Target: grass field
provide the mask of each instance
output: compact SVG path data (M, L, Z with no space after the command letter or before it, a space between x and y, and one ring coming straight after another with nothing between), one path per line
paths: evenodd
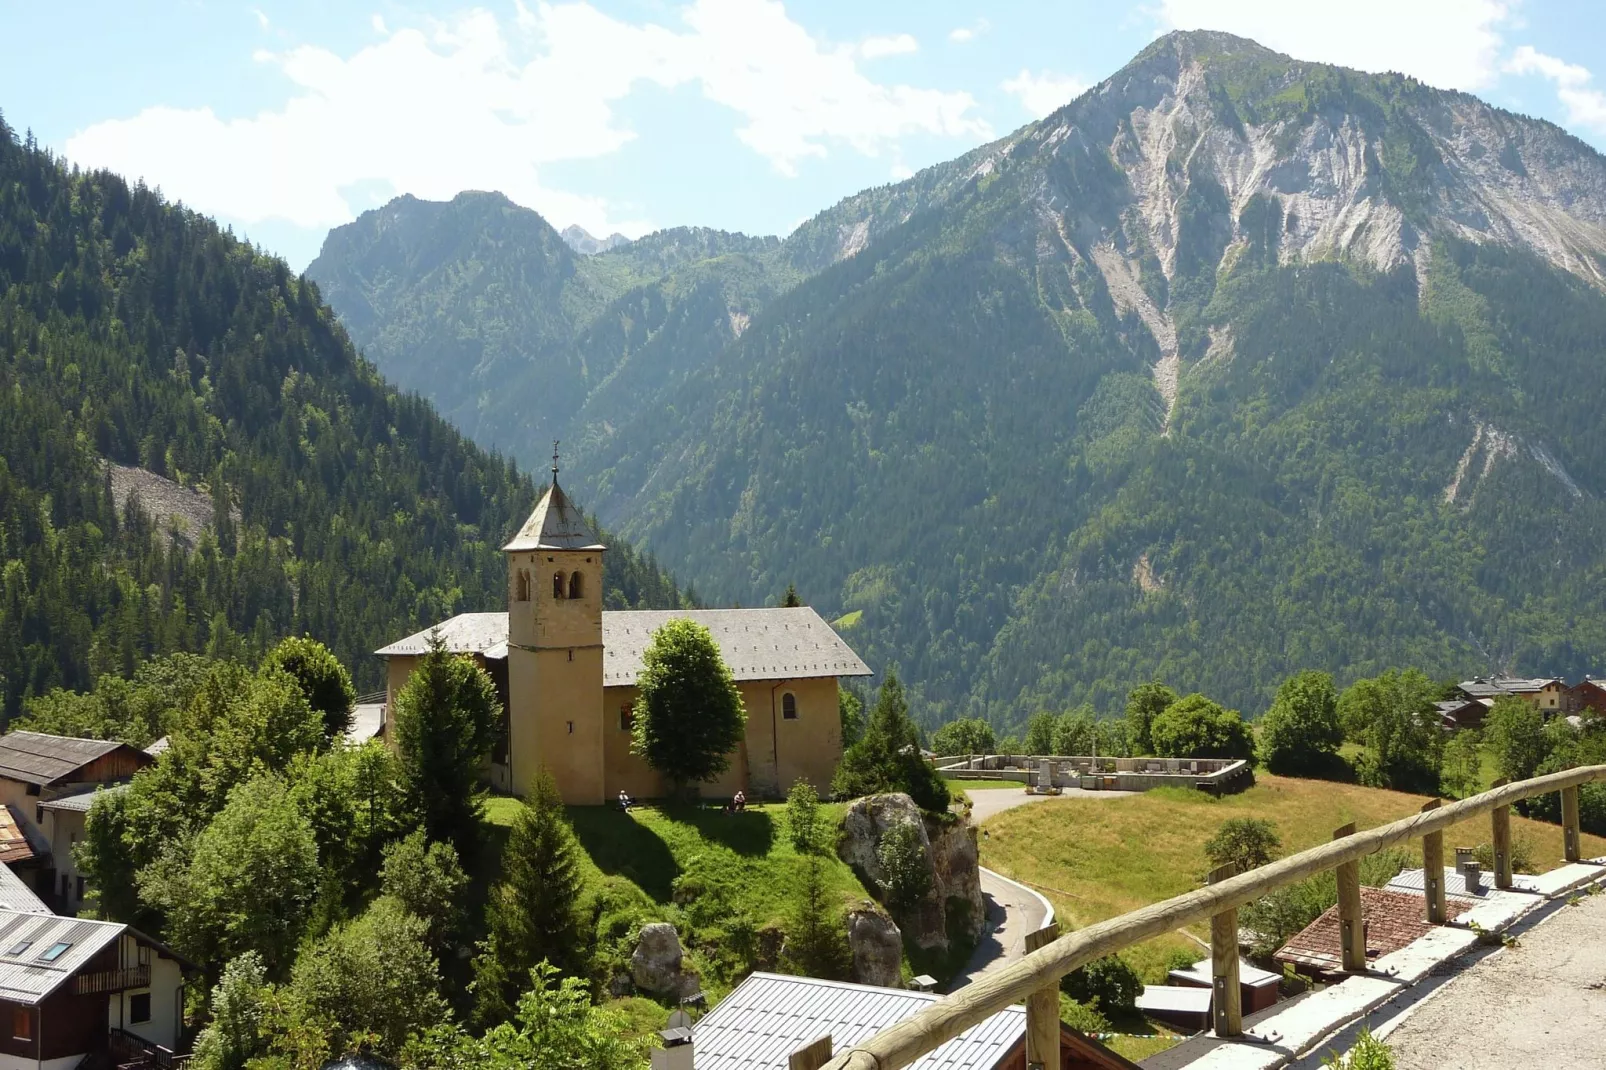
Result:
M1002 780L952 777L944 777L945 781L952 790L969 792L979 790L992 790L1009 789L1020 791L1026 786L1023 782Z
M1415 813L1426 800L1422 797L1346 784L1290 779L1261 774L1254 788L1217 800L1193 789L1165 788L1122 798L1054 800L1005 812L987 822L981 844L981 864L1039 888L1054 904L1058 916L1075 926L1082 926L1197 888L1209 866L1201 846L1228 817L1263 817L1276 825L1286 854L1329 841L1333 829L1353 820L1364 830ZM1139 945L1123 953L1149 984L1162 979L1166 957L1174 950L1187 950L1202 958L1205 950L1180 932ZM1560 864L1562 848L1560 827L1512 817L1513 835L1530 839L1543 869ZM1445 847L1472 846L1489 838L1487 818L1447 829ZM1584 856L1606 854L1606 839L1584 836ZM1419 853L1419 842L1408 848Z

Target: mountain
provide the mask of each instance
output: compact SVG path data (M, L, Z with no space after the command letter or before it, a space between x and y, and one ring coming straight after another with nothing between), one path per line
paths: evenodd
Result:
M615 233L604 239L598 239L578 225L570 225L563 230L560 235L564 242L575 252L585 255L591 255L612 250L628 243L630 239L619 233Z
M677 265L655 282L643 258L617 268L644 298L640 317L618 296L585 322L562 360L588 369L560 411L530 409L527 443L558 436L579 443L578 472L600 514L721 599L772 599L788 582L840 624L872 665L902 669L927 722L969 711L1009 725L1035 710L1086 701L1111 711L1129 686L1156 675L1258 712L1283 676L1302 667L1328 668L1344 679L1407 663L1444 676L1491 668L1574 675L1606 665L1606 445L1595 431L1606 405L1599 340L1606 332L1606 159L1558 128L1404 78L1297 61L1223 33L1178 33L1158 40L1119 72L1050 116L951 162L836 204L779 243ZM326 247L313 276L340 269ZM635 245L587 260L600 269ZM695 276L700 299L675 305Z
M507 582L500 546L532 508L538 489L513 463L470 444L419 397L397 391L357 354L314 284L199 216L108 173L71 170L0 122L0 696L8 719L25 699L56 686L83 688L102 672L127 673L145 656L187 649L254 657L283 634L310 634L332 647L365 689L380 686L376 647L458 611L501 605ZM605 597L611 604L674 607L686 597L652 561L617 542L609 555Z

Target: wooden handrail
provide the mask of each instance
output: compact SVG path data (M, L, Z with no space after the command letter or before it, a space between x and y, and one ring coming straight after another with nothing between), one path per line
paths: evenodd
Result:
M1581 767L1498 787L1480 794L1309 849L1208 886L1072 932L1012 964L984 972L957 993L876 1034L833 1059L823 1070L899 1070L980 1022L1083 965L1138 942L1202 921L1254 900L1269 891L1436 831L1519 800L1606 779L1606 765Z

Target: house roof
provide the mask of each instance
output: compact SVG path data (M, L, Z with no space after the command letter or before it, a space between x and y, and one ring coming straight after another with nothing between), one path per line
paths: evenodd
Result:
M670 620L686 618L708 627L736 681L872 675L870 669L811 607L720 610L603 611L604 686L634 685L642 669L644 654L654 632ZM507 613L473 613L456 616L432 629L423 630L375 652L382 657L416 655L427 652L431 630L437 632L448 650L458 653L475 653L490 659L506 657Z
M1361 893L1368 957L1379 957L1397 951L1430 932L1434 927L1426 921L1423 895L1362 886ZM1335 905L1290 939L1274 955L1275 961L1326 973L1341 970L1342 964L1338 909ZM1473 906L1467 899L1446 899L1446 916L1449 921Z
M42 914L53 914L49 907L37 896L31 887L8 866L0 865L0 909L21 913Z
M1489 677L1476 677L1471 680L1461 682L1458 686L1466 694L1473 698L1494 697L1509 694L1536 693L1552 685L1565 686L1565 682L1559 678L1526 678L1497 675Z
M97 792L104 791L110 793L120 792L127 789L129 785L125 782L111 785L88 785L40 802L40 807L47 810L57 810L87 813L92 806Z
M28 824L13 804L0 805L0 863L12 864L30 861L49 854L48 846L36 842L30 833Z
M0 737L0 775L17 781L44 785L65 779L86 765L127 745L116 741L72 738L25 731L14 731Z
M1205 958L1195 962L1191 967L1169 970L1169 978L1198 986L1212 988L1214 983L1211 959ZM1279 974L1258 968L1240 958L1239 967L1240 984L1258 987L1278 984L1282 978Z
M1486 898L1494 889L1494 874L1489 871L1482 871L1477 889L1469 888L1465 874L1448 865L1443 871L1444 888L1446 896L1474 901ZM1414 894L1419 900L1425 889L1425 870L1421 868L1403 870L1385 886L1385 890ZM1531 878L1521 875L1513 875L1513 888L1519 891L1532 887Z
M122 924L4 909L0 911L0 999L27 1004L38 1004L81 969L98 953L117 939L127 928ZM43 961L41 956L59 943L70 945L53 961ZM9 953L20 948L18 955Z
M551 486L517 533L502 549L508 552L539 550L584 550L603 551L605 547L591 530L580 510L569 501L554 477Z
M345 735L348 744L359 745L377 737L383 728L384 722L385 703L359 703L352 708L351 724Z
M1136 1006L1139 1010L1152 1013L1189 1014L1208 1015L1214 993L1211 987L1144 985L1142 993L1136 998Z
M933 994L758 972L751 975L692 1028L697 1070L786 1070L790 1053L829 1033L839 1053L920 1011L942 997ZM911 1070L995 1070L1025 1037L1025 1008L1011 1005L910 1064Z
M145 753L154 758L169 749L170 745L170 738L164 735L151 743L144 748Z

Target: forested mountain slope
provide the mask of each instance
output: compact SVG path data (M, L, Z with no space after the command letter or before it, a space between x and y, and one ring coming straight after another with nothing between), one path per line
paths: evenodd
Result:
M330 645L364 685L378 685L377 646L459 610L495 608L505 599L505 567L498 547L532 507L538 489L515 466L465 441L426 401L391 388L355 351L314 285L201 217L108 173L72 171L0 122L0 679L7 717L28 697L56 685L84 689L100 671L128 672L143 655L196 648L250 656L284 633L309 633ZM108 462L141 468L210 495L214 528L174 540L137 510L119 507ZM674 606L683 596L658 566L617 544L608 561L607 597L613 605Z
M1349 676L1407 663L1444 675L1494 667L1567 674L1606 669L1606 442L1600 434L1606 330L1606 160L1565 132L1408 79L1298 62L1225 34L1171 34L1062 110L964 158L840 203L751 261L758 286L740 331L718 329L711 299L681 341L660 331L547 427L585 444L578 462L600 513L725 600L770 598L789 581L824 612L847 615L852 641L875 666L901 665L928 721L969 709L1001 721L1085 699L1105 705L1154 674L1257 711L1278 678L1307 665ZM699 268L726 286L728 255Z

